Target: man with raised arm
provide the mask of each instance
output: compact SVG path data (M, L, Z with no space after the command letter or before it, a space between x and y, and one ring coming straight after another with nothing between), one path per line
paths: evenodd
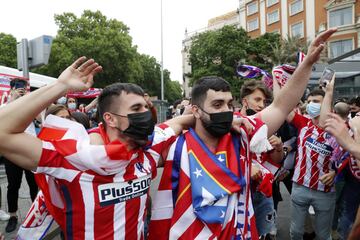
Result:
M257 239L257 234L254 228L253 210L250 197L250 161L249 156L250 148L255 151L264 150L263 146L256 149L255 144L257 138L267 139L266 130L262 124L261 119L268 127L268 136L270 136L278 129L301 98L309 80L313 65L319 58L325 42L337 29L329 29L314 39L309 48L308 54L304 61L297 69L291 79L279 93L271 105L257 114L258 119L252 120L255 127L254 135L250 135L243 128L239 136L230 132L233 115L232 97L229 84L222 78L213 76L201 78L193 87L191 96L192 109L195 119L195 128L179 136L171 146L165 160L164 171L153 205L152 218L149 229L149 239L163 240L161 239Z
M35 116L57 99L70 91L83 91L92 86L94 75L103 69L92 59L85 61L84 57L77 60L60 75L57 81L17 100L0 109L0 152L14 163L24 168L48 175L54 180L55 187L43 188L46 203L50 212L61 227L67 239L139 239L143 237L143 226L150 181L156 174L156 167L159 162L160 153L169 138L178 133L187 125L193 122L193 116L183 116L169 121L165 124L155 127L141 88L135 84L123 83L116 83L105 88L99 98L99 109L104 127L100 128L101 141L106 145L90 145L90 140L84 128L67 120L50 116L45 123L41 136L42 140L24 133L25 129ZM22 107L26 103L27 108Z

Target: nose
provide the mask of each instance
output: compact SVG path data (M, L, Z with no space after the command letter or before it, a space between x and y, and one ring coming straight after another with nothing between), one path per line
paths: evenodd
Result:
M258 106L258 107L260 110L264 109L265 105L265 103L264 102L260 102Z

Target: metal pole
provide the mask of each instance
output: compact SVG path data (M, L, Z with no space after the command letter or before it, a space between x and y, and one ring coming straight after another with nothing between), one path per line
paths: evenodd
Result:
M29 79L29 70L28 53L28 40L26 39L22 39L21 43L22 45L22 50L21 48L22 54L22 65L23 77Z
M161 100L164 101L164 80L163 63L163 6L162 2L164 2L161 0Z

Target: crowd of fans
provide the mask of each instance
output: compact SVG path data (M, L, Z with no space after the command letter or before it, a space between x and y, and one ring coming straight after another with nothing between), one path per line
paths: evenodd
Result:
M235 131L239 126L249 131L261 132L263 122L268 126L270 134L265 133L265 151L251 152L242 156L249 156L248 162L250 170L246 173L251 179L247 183L251 192L251 203L245 211L253 211L256 233L260 239L277 239L277 212L282 198L280 188L285 186L291 197L291 206L281 206L291 208L289 233L291 239L360 239L360 216L358 212L360 201L360 160L360 119L360 96L349 99L334 99L335 76L329 84L313 89L301 98L297 105L291 112L285 112L289 107L283 97L290 96L293 89L283 88L274 80L272 92L259 80L246 80L240 90L240 101L236 104L232 99L228 83L219 77L205 77L195 84L191 98L178 99L169 110L167 126L183 121L186 117L193 116L190 125L212 152L217 151L217 145L230 130ZM52 115L80 123L88 132L96 137L100 136L97 144L109 144L111 137L120 135L120 140L129 141L137 148L142 147L143 135L147 138L147 133L157 121L157 112L148 95L143 93L139 86L116 84L105 89L103 93L89 104L79 104L78 99L54 94L58 99L49 106L35 118L25 132L35 136L41 131L42 124L48 115ZM12 163L11 155L8 160L3 156L8 182L7 200L9 214L0 211L0 220L9 220L5 232L13 232L17 227L17 198L24 170L30 188L31 200L35 200L38 190L33 174L20 162ZM174 194L168 200L175 204L186 192L186 188L181 192L185 171L182 167L183 156L180 161L180 170L174 174L179 138L174 142L150 149L150 154L163 157L164 165L155 160L158 167L164 166L164 174L161 180L158 194L167 187L165 178L172 174L171 178L172 184L176 183L180 194L177 201L173 201ZM152 204L150 199L146 199L147 212L145 224L145 237L149 233L149 238L154 239L162 233L152 231L160 219L157 212L158 203ZM113 100L124 92L142 97L129 108L136 112L126 115L120 114L122 110L111 108L111 104L129 104L123 99L119 103ZM15 106L10 102L16 102L25 95L27 82L18 78L11 81L11 97L8 105ZM192 129L173 127L180 136L185 136L183 142L190 148ZM114 123L113 116L127 119L128 128L124 129ZM131 171L146 173L145 164L133 166ZM165 136L166 127L160 124L165 130L156 129L151 141L157 141L156 132L160 131ZM91 65L87 64L73 68L81 73ZM111 126L116 134L104 137L102 131L110 132ZM152 159L147 151L141 159ZM207 223L206 215L195 215ZM234 195L230 194L227 200L229 207ZM177 214L179 206L175 205L170 208ZM67 238L70 233L59 223ZM202 176L200 170L196 167L196 178ZM215 230L212 236L225 236ZM284 115L285 120L280 116L275 116L277 111ZM238 125L234 124L233 119L241 119ZM170 231L169 239L178 234ZM138 112L142 105L144 100L144 112ZM294 73L294 78L307 77ZM252 229L251 221L243 220ZM169 162L173 162L170 167L172 172L168 173ZM153 204L154 215L149 214ZM254 236L242 233L241 237ZM166 148L166 154L158 152ZM230 223L236 220L224 218ZM220 232L228 227L225 223ZM313 48L319 47L315 40ZM149 112L148 116L140 115L145 112ZM196 203L192 203L196 214ZM144 147L142 151L146 152L149 148ZM3 113L0 118L7 119ZM316 60L315 56L309 68ZM226 165L229 169L234 166ZM294 96L301 95L303 91Z

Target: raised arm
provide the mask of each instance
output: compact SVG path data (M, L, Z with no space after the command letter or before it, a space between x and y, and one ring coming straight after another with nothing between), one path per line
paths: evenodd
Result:
M98 103L98 97L94 98L86 107L85 105L85 112L87 112L94 108L96 108L96 107Z
M323 128L325 126L325 122L327 118L329 113L331 113L332 107L333 94L335 78L335 73L333 77L331 80L327 85L325 89L325 96L322 103L321 108L319 120L319 126Z
M26 128L39 113L53 102L68 91L80 91L88 89L93 83L93 77L97 72L101 71L101 67L91 59L85 62L85 56L76 61L63 72L55 83L48 85L20 98L4 107L0 109L0 153L7 157L12 162L26 169L36 169L41 156L42 148L41 141L37 138L23 132Z
M306 57L303 62L299 65L289 81L285 85L274 99L273 103L268 107L263 110L260 114L263 121L268 125L269 131L268 135L271 136L281 125L284 122L288 115L295 107L300 100L305 90L309 80L311 73L313 64L317 62L320 58L320 54L324 48L324 44L327 40L337 29L330 29L317 36L312 42L310 46Z

